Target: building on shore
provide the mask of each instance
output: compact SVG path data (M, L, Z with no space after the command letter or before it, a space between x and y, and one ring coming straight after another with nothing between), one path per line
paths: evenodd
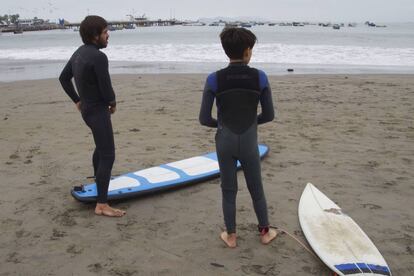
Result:
M27 31L38 31L45 30L62 29L65 27L64 26L54 23L50 23L50 21L48 20L40 19L36 17L32 19L18 19L15 23L5 24L4 25L0 24L0 31L2 32L6 32L21 33Z
M17 23L20 27L24 27L38 25L49 24L49 20L44 20L36 17L32 19L18 19Z

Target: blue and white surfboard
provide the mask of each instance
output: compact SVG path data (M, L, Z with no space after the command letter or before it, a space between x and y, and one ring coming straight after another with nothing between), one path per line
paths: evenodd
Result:
M211 178L218 177L220 172L216 152L206 154L186 159L125 174L111 180L108 189L108 200L129 198L157 191L178 187L203 181ZM96 183L74 187L71 192L77 200L85 202L91 202L96 201L97 193ZM261 144L258 147L261 158L267 155L269 149L267 145ZM240 164L238 161L238 166L240 169Z

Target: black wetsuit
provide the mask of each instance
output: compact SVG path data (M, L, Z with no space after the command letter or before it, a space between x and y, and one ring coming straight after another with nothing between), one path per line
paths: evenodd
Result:
M257 125L274 120L274 111L270 87L265 73L241 63L232 63L227 67L208 76L203 94L202 102L199 119L201 124L210 127L217 127L217 132L215 138L220 171L222 193L223 197L222 205L225 223L228 233L236 233L236 211L237 177L236 172L238 159L242 165L248 189L251 195L256 215L260 227L269 227L266 201L263 189L257 139ZM217 120L211 117L211 113L214 100L216 98L217 112ZM257 116L257 108L260 101L262 113Z
M109 183L113 164L115 159L115 150L113 132L110 115L109 106L115 107L116 103L115 97L110 78L108 68L108 60L105 54L94 44L80 46L64 68L59 79L63 88L74 103L81 101L81 111L83 119L92 131L96 147L93 156L93 161L94 173L96 180L98 194L97 199L97 203L106 203ZM79 96L76 92L71 79L74 78Z

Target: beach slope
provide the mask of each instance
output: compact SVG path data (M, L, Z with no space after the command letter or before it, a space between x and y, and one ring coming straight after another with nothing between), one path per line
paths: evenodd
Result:
M56 79L1 83L0 145L1 149L0 238L0 275L327 275L330 271L286 235L282 235L269 246L260 245L255 217L242 172L238 172L239 188L237 203L239 246L234 250L226 248L219 238L223 225L220 185L217 179L171 191L115 203L115 207L127 209L127 216L117 219L94 216L94 205L79 203L70 196L71 186L88 182L86 177L92 175L91 157L94 145L91 134L74 105L64 93ZM412 275L414 271L413 257L414 247L414 169L414 78L410 75L307 75L270 77L277 114L277 120L259 127L259 141L269 145L271 153L262 161L262 171L271 222L304 240L298 221L297 211L299 198L307 182L311 182L333 200L358 223L380 250L395 275ZM113 116L116 150L116 159L113 170L114 175L137 170L214 151L214 130L199 126L198 115L205 75L117 75L112 78L118 101L118 110Z

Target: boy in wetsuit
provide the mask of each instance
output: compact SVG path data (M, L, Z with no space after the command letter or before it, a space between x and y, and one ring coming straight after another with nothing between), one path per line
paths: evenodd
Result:
M92 132L96 147L93 156L93 165L97 188L97 202L95 210L95 214L115 217L119 217L125 215L125 211L110 207L107 202L108 187L111 176L111 172L115 157L115 149L113 131L111 121L111 114L114 114L116 110L116 101L108 70L108 60L105 54L98 49L107 47L109 36L107 26L107 22L102 17L96 16L88 16L81 22L80 29L80 34L84 45L80 46L74 53L62 71L59 79L64 90L76 105L77 109L81 112L83 119ZM78 94L76 92L71 79L74 78Z
M263 244L268 244L276 237L277 233L275 229L269 228L267 206L262 184L259 152L257 138L257 125L271 121L275 118L270 86L266 74L262 71L248 66L256 40L256 36L250 31L243 28L228 28L223 30L220 36L223 48L230 61L228 67L208 75L203 94L199 120L202 125L217 128L215 139L220 172L222 195L222 206L226 230L219 235L228 247L233 248L237 246L236 227L236 217L237 173L237 161L240 161L242 167L258 221L258 229L260 233L260 239ZM217 120L212 118L211 113L214 100L216 98L217 112ZM262 113L257 116L257 108L260 101Z

